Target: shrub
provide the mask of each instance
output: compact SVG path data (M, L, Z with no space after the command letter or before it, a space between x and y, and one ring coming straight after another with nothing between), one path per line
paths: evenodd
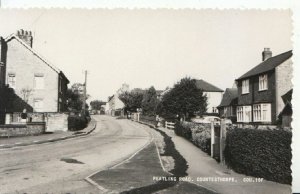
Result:
M244 129L232 129L227 132L226 145L224 152L225 161L227 165L237 172L256 177L260 177L269 180L290 185L292 180L291 173L291 160L292 156L291 149L291 141L292 135L290 131L276 130L266 130Z
M84 129L87 126L88 120L86 117L83 116L71 115L68 118L68 130L72 131L76 131Z
M176 122L174 132L178 135L184 137L193 143L203 151L209 154L210 154L211 149L210 151L211 134L210 123L209 125L205 124L200 124L189 122L185 122L179 123L181 122Z

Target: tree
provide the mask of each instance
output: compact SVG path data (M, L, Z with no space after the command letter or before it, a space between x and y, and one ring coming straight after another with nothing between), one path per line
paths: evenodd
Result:
M196 114L202 114L206 112L207 108L207 97L203 94L202 90L196 87L196 80L187 77L182 79L177 83L174 86L169 92L164 95L158 107L160 114L171 115L178 115L184 118L184 120L187 119Z
M71 111L78 111L78 112L82 110L83 101L82 101L80 96L76 91L75 93L72 89L68 89L66 95L68 100L67 105L67 106L70 112Z
M139 91L135 91L127 92L128 91L124 92L119 95L119 99L123 102L125 106L124 108L125 112L129 111L132 112L136 112L137 110L137 108L141 108L142 104L143 96L143 92Z
M90 102L91 109L94 110L101 110L101 106L107 104L105 102L98 100L94 100Z
M20 92L21 96L22 94L22 100L23 98L24 102L28 103L29 97L30 97L32 93L32 88L31 90L28 86L27 88L22 88Z
M156 114L156 108L158 103L157 94L155 88L152 86L144 93L142 102L141 106L142 106L143 113L147 115L152 116Z

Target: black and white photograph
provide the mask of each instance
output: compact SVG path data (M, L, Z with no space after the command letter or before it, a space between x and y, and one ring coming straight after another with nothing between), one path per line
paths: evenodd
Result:
M94 9L78 8L5 8L0 5L0 194L33 194L37 193L80 194L117 193L142 194L155 193L164 194L185 193L216 194L290 194L294 185L292 167L292 141L295 119L293 115L295 76L293 37L293 13L291 9L198 9L138 8L134 9L118 8L111 9L99 8Z

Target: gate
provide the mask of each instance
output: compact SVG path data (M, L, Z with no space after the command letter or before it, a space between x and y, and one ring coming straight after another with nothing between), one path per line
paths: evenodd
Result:
M225 147L226 131L226 125L224 120L222 118L221 123L221 125L217 125L216 127L212 121L211 126L211 157L215 158L218 161L223 162L223 152Z

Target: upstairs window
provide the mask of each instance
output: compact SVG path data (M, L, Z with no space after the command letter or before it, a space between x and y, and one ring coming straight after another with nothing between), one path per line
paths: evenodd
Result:
M245 94L249 93L249 79L245 80L243 80L242 83L242 94Z
M260 75L259 78L259 91L266 90L268 89L268 79L267 74L263 74L265 75Z
M15 74L8 74L8 79L7 77L8 81L8 84L10 88L16 89L16 78Z
M44 89L44 76L40 74L36 74L34 77L34 89Z

